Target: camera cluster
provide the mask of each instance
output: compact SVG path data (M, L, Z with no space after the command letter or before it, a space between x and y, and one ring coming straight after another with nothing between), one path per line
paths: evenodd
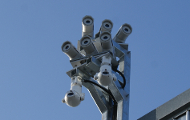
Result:
M63 100L63 102L67 104L69 106L74 107L80 104L81 101L84 100L84 93L82 93L82 85L83 79L85 79L94 78L99 84L100 85L104 87L109 86L112 82L117 80L117 79L116 75L112 72L112 67L113 61L116 61L115 50L113 46L113 41L119 44L125 43L126 38L131 34L132 30L131 26L128 24L123 24L118 31L116 35L112 38L111 33L113 26L113 24L111 20L105 19L102 23L102 24L98 33L94 35L94 19L90 16L85 16L82 20L82 37L78 42L78 47L76 48L73 46L71 42L67 41L63 43L62 47L61 47L63 52L68 56L72 65L74 69L79 70L81 71L81 67L85 68L83 69L85 70L81 73L84 74L88 74L86 75L76 74L72 72L70 74L69 72L71 79L71 86L70 91L67 92ZM92 59L96 59L94 63ZM89 77L84 77L84 76L88 76Z

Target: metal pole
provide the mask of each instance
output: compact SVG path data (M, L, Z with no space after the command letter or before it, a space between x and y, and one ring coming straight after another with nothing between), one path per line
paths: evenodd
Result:
M190 115L188 114L190 114L189 110L187 110L186 115L186 120L190 120Z

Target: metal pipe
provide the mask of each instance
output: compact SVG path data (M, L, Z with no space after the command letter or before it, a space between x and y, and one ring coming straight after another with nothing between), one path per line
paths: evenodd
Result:
M186 120L190 120L190 116L189 113L190 115L189 109L186 113Z

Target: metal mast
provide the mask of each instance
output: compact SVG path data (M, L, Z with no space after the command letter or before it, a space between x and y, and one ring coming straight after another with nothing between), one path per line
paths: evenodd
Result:
M112 39L111 32L113 24L110 20L105 19L102 24L98 33L94 37L94 19L90 16L85 16L82 20L82 38L78 42L77 50L69 41L64 42L62 46L62 51L70 58L70 62L73 67L74 68L66 73L71 79L71 89L66 94L63 100L63 102L72 107L78 106L83 99L84 101L84 93L82 93L82 86L86 87L90 93L100 111L102 115L102 120L128 120L129 116L129 106L130 84L130 67L131 53L128 49L128 44L125 44L126 37L131 34L132 30L131 25L124 23L120 28L116 35Z

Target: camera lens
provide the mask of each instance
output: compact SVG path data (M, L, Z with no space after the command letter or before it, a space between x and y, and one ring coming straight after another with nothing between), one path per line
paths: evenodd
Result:
M74 94L72 93L68 93L68 96L72 96Z
M90 23L89 19L88 21L87 19L86 23Z
M109 24L104 25L107 27L109 27Z
M128 29L127 28L123 29L127 32L128 32Z
M64 45L63 49L62 47L63 51L65 51L69 50L71 46L69 45L71 44L67 44L65 45Z
M103 72L103 74L109 74L109 72Z
M68 44L65 48L66 49L70 48L69 47Z
M130 34L131 32L131 30L129 26L125 25L124 24L123 28L122 28L124 33Z
M84 44L87 44L88 42L89 41L84 41Z
M84 45L88 45L90 43L90 39L89 38L85 38L81 41L82 43L80 44Z
M108 39L108 37L106 36L102 37L105 39Z

